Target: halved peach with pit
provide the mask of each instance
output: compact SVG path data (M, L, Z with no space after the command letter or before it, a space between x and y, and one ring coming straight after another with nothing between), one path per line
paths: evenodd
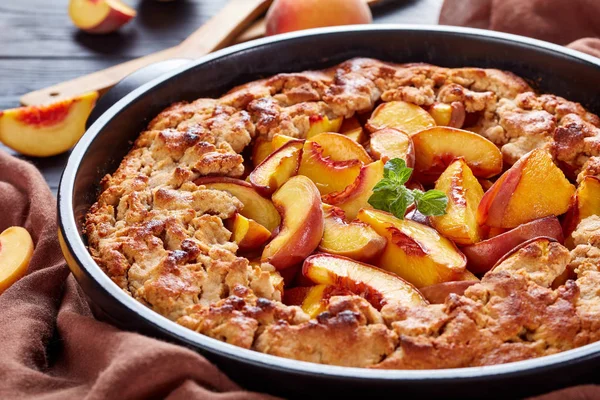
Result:
M27 230L21 227L11 227L0 233L0 294L24 275L26 271L33 254L34 246L32 239Z
M414 166L415 158L415 152L412 140L406 133L393 129L389 128L378 131L372 133L370 138L369 145L371 153L374 157L383 161L384 163L391 159L399 158L405 161L407 167L411 168Z
M249 181L261 195L269 196L291 177L297 174L300 164L304 142L301 140L293 140L286 143L271 154L252 171L249 176Z
M336 133L326 132L312 137L310 140L318 144L322 147L324 156L329 157L334 161L341 161L358 160L365 164L367 164L373 161L364 148L353 140L341 134Z
M387 239L388 243L376 265L398 275L418 288L444 282L455 280L465 272L466 258L456 247L454 243L439 234L435 229L407 219L401 220L385 211L362 209L358 214L358 219L368 224L379 234Z
M481 225L504 228L512 228L539 218L553 215L557 216L564 213L568 210L571 197L575 192L575 188L567 179L562 171L555 165L549 152L543 149L536 149L524 156L499 178L483 197L478 208L477 221Z
M428 128L436 126L435 121L431 115L422 108L414 104L401 101L392 101L379 105L373 112L366 126L369 131L372 132L388 128L396 129L411 135Z
M568 210L563 221L563 226L564 232L567 237L565 241L567 247L573 248L572 233L583 219L587 218L593 215L600 215L600 179L594 176L586 176L579 185L574 195L572 196Z
M306 135L307 140L312 138L312 137L325 132L339 132L343 122L343 117L333 118L335 119L330 119L325 115L314 115L309 118L310 127Z
M489 178L502 172L502 154L496 145L482 136L469 131L446 127L436 127L424 130L412 136L416 154L415 169L415 175L418 180L424 183L434 182L453 160L461 156L477 178Z
M397 303L407 306L423 305L427 304L421 293L412 285L396 275L382 270L370 265L358 262L354 260L340 256L325 254L316 254L306 259L303 265L302 274L316 283L342 288L363 297L376 308L380 309L385 305L391 303Z
M238 213L236 213L230 226L232 233L232 240L236 242L240 251L248 251L258 249L268 241L271 236L271 232L265 227L253 220L245 217Z

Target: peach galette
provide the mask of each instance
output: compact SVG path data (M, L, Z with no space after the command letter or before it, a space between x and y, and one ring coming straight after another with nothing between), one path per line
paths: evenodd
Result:
M600 340L600 304L600 120L578 104L553 95L535 93L523 80L507 72L470 68L450 69L421 64L398 65L367 59L354 59L327 70L279 75L235 88L221 98L174 104L158 115L141 134L115 173L102 179L100 196L87 215L86 230L90 253L112 280L134 298L173 321L198 332L238 346L288 358L343 366L417 369L462 367L504 363L551 354Z

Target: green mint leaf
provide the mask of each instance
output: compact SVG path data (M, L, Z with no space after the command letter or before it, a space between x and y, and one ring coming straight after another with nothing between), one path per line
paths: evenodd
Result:
M427 216L437 216L444 215L446 211L448 200L445 194L438 190L430 190L425 193L421 195L415 196L415 201L418 211Z
M414 199L412 194L410 190L403 186L400 186L398 189L396 198L389 204L389 211L399 219L404 219L408 206L413 203Z
M381 190L383 191L376 191L372 194L368 200L369 204L376 209L385 211L389 211L389 204L394 201L394 195L392 191Z
M414 169L406 167L405 161L399 158L395 158L386 162L384 169L384 178L388 179L394 182L399 185L403 185L409 180L413 170Z
M374 192L387 190L388 191L394 191L396 187L397 186L395 182L389 179L385 178L381 180L374 186L373 190Z

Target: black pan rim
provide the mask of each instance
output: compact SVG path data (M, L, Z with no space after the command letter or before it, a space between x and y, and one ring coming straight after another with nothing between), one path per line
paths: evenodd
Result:
M101 116L87 131L71 153L62 176L58 192L58 220L60 232L65 240L66 247L86 275L130 312L135 313L157 329L194 348L258 367L281 370L296 374L339 379L357 380L374 383L378 381L427 382L432 383L452 380L485 381L561 368L600 356L600 342L548 356L516 362L490 366L434 370L378 370L324 365L283 358L245 349L216 340L183 327L155 312L130 297L108 278L90 256L79 234L73 210L72 199L75 179L79 166L93 140L101 133L103 127L133 101L143 96L151 89L189 69L237 53L276 42L290 41L297 38L325 36L347 32L366 31L416 31L481 37L487 40L508 42L542 51L557 53L571 59L575 62L590 64L600 70L600 59L560 46L538 40L515 35L470 28L441 26L405 25L364 25L359 26L316 29L266 38L238 45L210 54L141 86L120 100Z

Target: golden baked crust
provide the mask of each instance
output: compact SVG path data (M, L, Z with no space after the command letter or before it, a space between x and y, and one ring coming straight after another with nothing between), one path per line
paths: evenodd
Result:
M279 356L327 364L362 367L420 369L462 367L503 363L556 353L599 340L600 298L597 292L600 282L600 220L595 216L583 221L573 236L577 247L571 252L554 242L545 256L535 244L526 247L467 290L464 296L450 295L444 304L410 308L397 304L385 305L379 312L359 296L332 297L325 312L312 320L299 307L283 305L273 266L268 264L256 265L236 255L238 249L223 221L241 210L242 204L228 193L193 184L194 179L209 175L237 177L244 175L244 159L240 153L258 137L270 139L276 133L305 138L312 116L347 117L372 110L379 101L402 100L426 107L436 102L460 102L470 117L470 128L499 146L509 165L534 148L548 147L559 164L574 178L577 174L597 175L600 168L600 120L578 104L553 95L537 95L523 80L507 72L470 68L449 69L423 64L396 65L369 59L354 59L327 70L279 75L240 86L218 99L202 99L174 104L154 118L115 172L101 181L101 194L86 216L86 230L90 253L107 275L128 294L162 315L200 333L240 346ZM578 277L555 289L552 284L568 266Z

